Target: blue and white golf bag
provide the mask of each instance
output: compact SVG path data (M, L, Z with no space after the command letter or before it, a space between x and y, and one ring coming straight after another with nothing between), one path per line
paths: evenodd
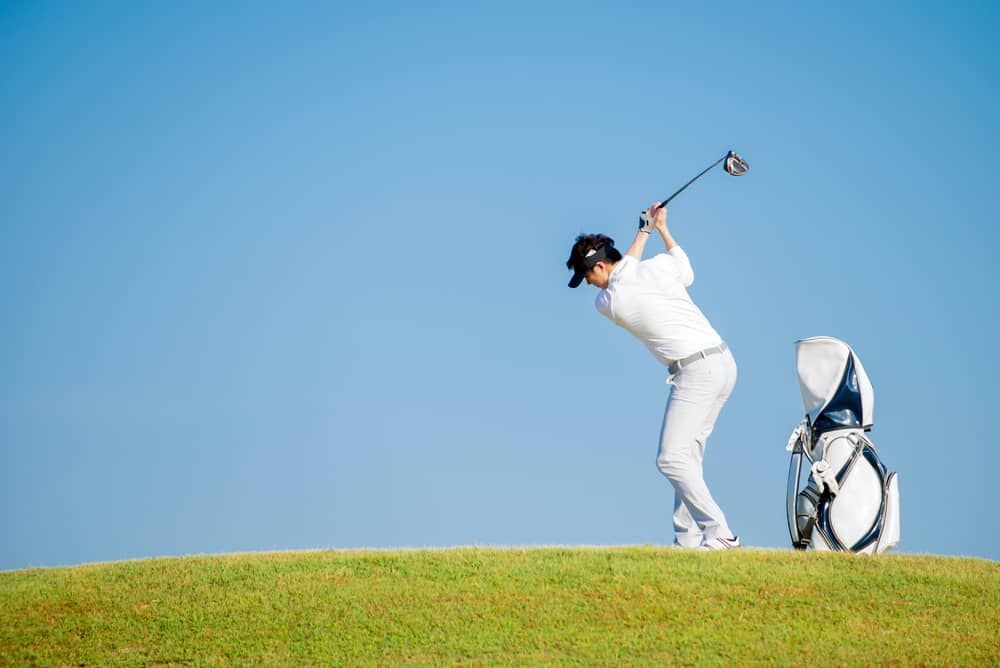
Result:
M866 435L873 423L874 391L858 356L845 342L829 337L813 337L796 342L796 367L806 414L789 439L787 449L791 452L787 496L787 520L793 546L800 549L878 554L898 544L900 533L898 474L888 472Z

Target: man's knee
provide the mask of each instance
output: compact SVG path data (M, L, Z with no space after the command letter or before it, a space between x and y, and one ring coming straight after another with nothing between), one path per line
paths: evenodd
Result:
M690 468L690 463L687 458L673 454L665 453L658 456L656 462L656 466L661 473L673 482L682 480L689 474Z

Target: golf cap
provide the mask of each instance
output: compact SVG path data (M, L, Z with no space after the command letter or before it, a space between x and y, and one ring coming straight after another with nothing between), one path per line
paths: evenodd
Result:
M571 288L575 288L579 286L583 280L586 273L591 269L599 262L607 259L607 248L613 248L613 242L609 242L596 249L591 249L586 255L580 263L579 261L574 269L574 274L567 285Z

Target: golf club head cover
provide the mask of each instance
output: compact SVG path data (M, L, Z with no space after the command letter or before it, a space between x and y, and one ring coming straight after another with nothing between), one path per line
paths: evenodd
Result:
M639 231L650 234L655 225L655 216L651 211L647 210L640 213Z

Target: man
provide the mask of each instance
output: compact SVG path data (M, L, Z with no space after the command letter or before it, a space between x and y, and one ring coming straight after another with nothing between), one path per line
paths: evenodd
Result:
M665 411L656 464L675 490L674 513L675 546L710 550L739 548L739 538L732 532L720 507L714 500L704 480L702 467L705 445L721 409L733 389L737 374L735 360L724 342L686 292L695 278L687 256L671 235L666 223L666 208L656 203L641 215L639 233L623 257L609 237L600 234L578 236L566 266L575 272L568 285L574 289L584 280L600 290L595 302L598 311L642 341L654 356L668 368L672 387ZM645 261L641 257L653 228L660 234L667 251Z

